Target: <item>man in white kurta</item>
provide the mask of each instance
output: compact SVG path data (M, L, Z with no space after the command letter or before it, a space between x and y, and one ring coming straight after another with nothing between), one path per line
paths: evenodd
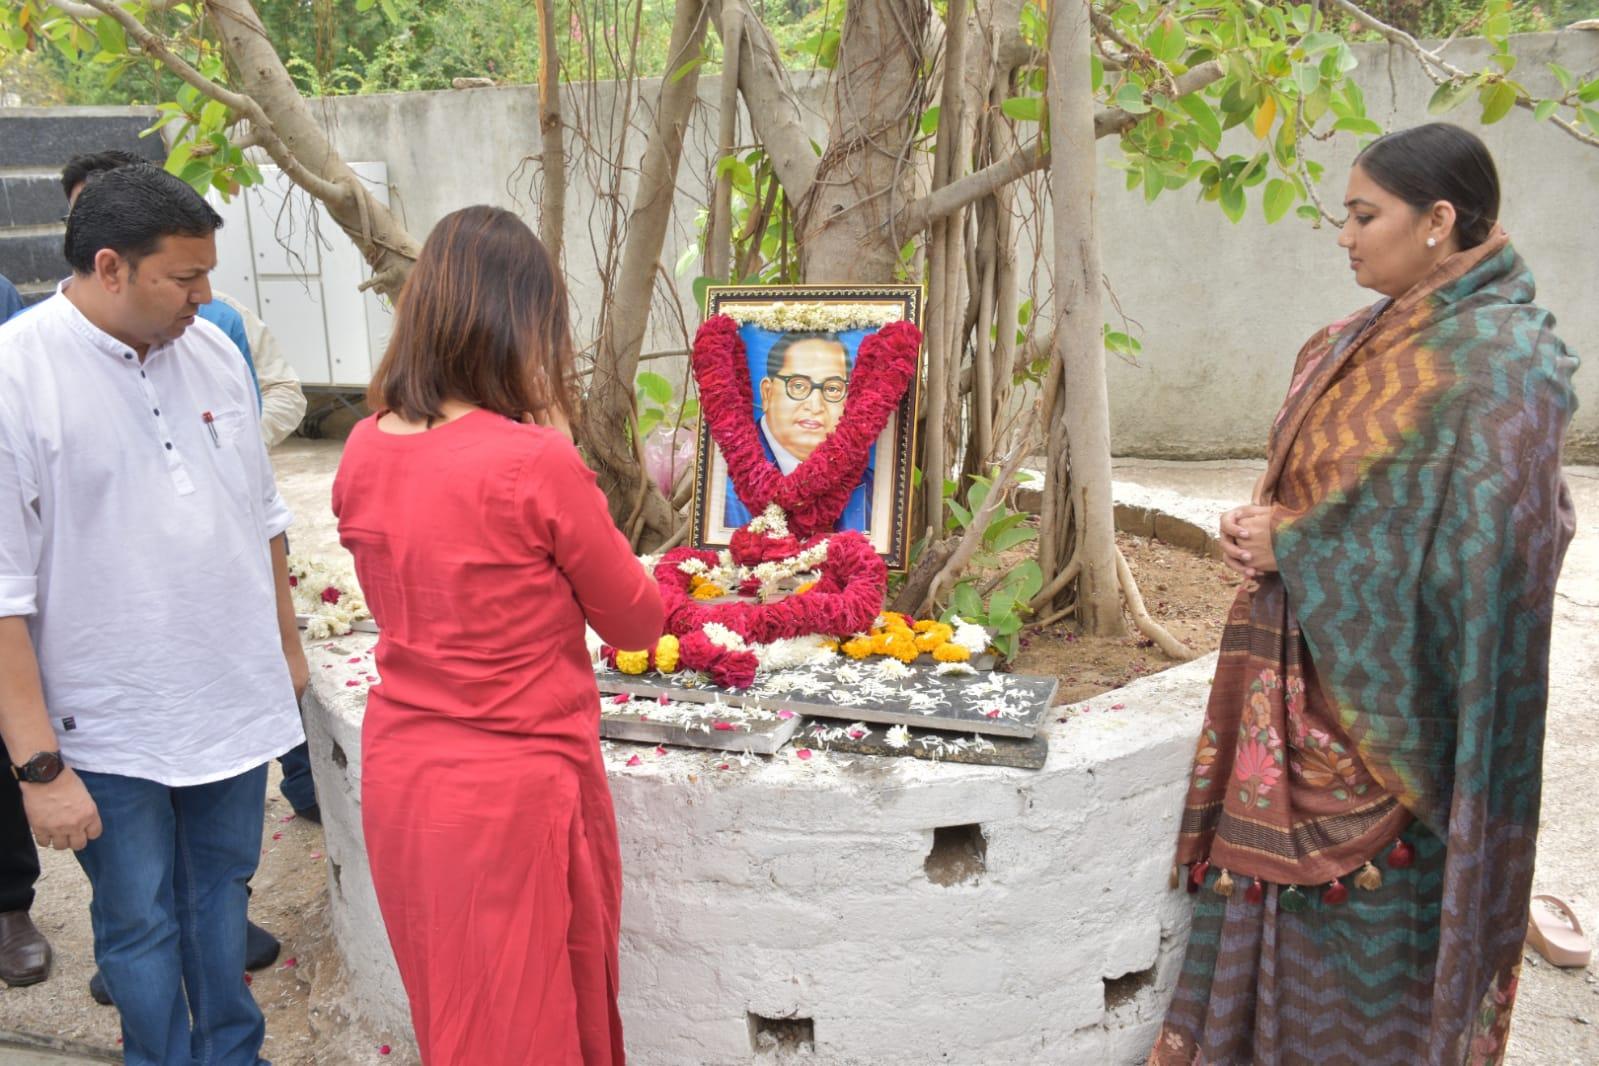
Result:
M92 908L97 960L120 1011L128 1066L256 1066L265 1025L243 978L246 886L259 858L267 762L303 740L296 702L307 673L289 598L282 536L290 521L267 460L250 372L223 333L194 314L208 300L217 216L187 185L155 168L141 165L91 179L71 211L65 247L75 274L43 305L0 328L0 728L36 839L43 846L75 849L94 889Z

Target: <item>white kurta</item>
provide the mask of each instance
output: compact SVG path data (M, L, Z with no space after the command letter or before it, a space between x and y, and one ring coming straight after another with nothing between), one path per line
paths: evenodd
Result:
M29 616L49 714L67 763L78 768L186 786L228 778L283 753L304 739L278 627L269 540L288 528L292 517L280 496L259 430L256 398L247 368L226 334L200 319L175 341L150 349L145 360L92 324L59 292L31 312L0 326L0 616Z

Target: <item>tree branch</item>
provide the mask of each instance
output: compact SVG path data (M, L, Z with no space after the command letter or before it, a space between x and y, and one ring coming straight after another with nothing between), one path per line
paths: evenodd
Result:
M1476 80L1477 76L1458 67L1444 59L1439 52L1428 50L1412 35L1382 21L1348 0L1328 0L1331 5L1370 29L1413 54L1418 60L1424 71L1436 85L1448 82L1464 83ZM1551 115L1548 121L1575 139L1590 146L1599 147L1599 137L1585 132L1574 122ZM1516 106L1529 110L1536 108L1537 101L1524 94L1517 93Z
M1000 187L1048 166L1051 158L1036 140L998 162L964 176L906 205L899 219L901 231L907 235L924 229L937 219L956 212L991 194ZM1146 116L1115 108L1098 110L1094 119L1095 139L1125 133ZM1223 76L1224 70L1219 62L1209 61L1193 68L1176 79L1177 98L1203 89Z
M1118 547L1116 551L1116 567L1118 577L1127 606L1139 630L1156 644L1163 653L1176 661L1190 661L1198 656L1199 652L1177 640L1148 613L1125 556Z
M805 127L797 93L780 58L779 48L759 18L750 12L744 0L723 0L718 10L719 30L726 41L733 34L738 42L736 82L746 105L757 138L764 147L789 203L798 204L806 197L816 177L818 162ZM740 22L737 30L728 29L731 19Z

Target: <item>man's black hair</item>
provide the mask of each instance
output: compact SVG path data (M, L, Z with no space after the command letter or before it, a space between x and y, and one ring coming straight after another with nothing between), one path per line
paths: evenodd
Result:
M852 366L848 349L835 332L817 330L787 331L779 337L768 351L766 366L766 377L775 378L782 372L788 348L795 343L808 340L822 340L839 345L844 349L846 365L846 379Z
M61 172L61 182L64 194L70 199L73 189L84 182L92 175L131 165L147 164L151 162L123 150L113 149L94 153L79 154L71 158Z
M68 217L63 255L70 266L80 274L93 273L96 253L102 249L114 250L136 267L139 260L155 251L161 239L168 236L206 237L222 225L222 218L186 183L153 165L128 165L90 177Z

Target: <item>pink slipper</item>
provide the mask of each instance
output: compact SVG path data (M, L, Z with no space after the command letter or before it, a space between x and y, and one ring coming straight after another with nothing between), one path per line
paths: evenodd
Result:
M1559 967L1583 968L1590 964L1592 949L1574 912L1565 901L1550 895L1534 895L1530 909L1527 942L1550 963Z

